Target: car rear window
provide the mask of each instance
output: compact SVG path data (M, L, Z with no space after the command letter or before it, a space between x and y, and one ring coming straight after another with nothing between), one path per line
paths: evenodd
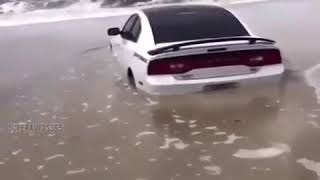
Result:
M248 36L249 34L247 31L235 16L228 11L222 8L213 6L176 6L171 7L164 7L152 8L144 10L144 11L148 18L153 32L154 38L156 44L169 42L173 42L191 40L210 38L215 38L237 36Z

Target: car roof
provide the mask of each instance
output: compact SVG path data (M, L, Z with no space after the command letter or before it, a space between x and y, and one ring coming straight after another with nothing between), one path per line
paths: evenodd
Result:
M153 33L155 44L201 39L210 38L214 38L238 36L248 36L249 34L245 27L241 23L238 18L234 16L231 12L221 7L212 5L203 5L189 4L187 5L168 5L152 7L143 8L141 10L147 18L150 24Z

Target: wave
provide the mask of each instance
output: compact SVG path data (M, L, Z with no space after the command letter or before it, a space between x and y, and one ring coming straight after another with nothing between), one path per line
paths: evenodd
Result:
M10 26L30 24L61 21L68 20L88 18L93 18L115 16L119 15L128 14L132 11L143 6L151 6L160 4L177 3L181 3L212 4L217 4L219 5L230 4L249 3L265 1L267 0L150 0L152 1L144 0L138 2L135 0L135 3L122 7L123 3L118 3L121 2L110 4L106 7L103 0L95 0L94 2L91 0L68 0L69 4L68 5L64 4L65 6L61 8L42 8L44 7L48 7L48 2L44 5L37 5L29 3L25 1L13 2L5 3L0 6L0 26ZM55 7L53 4L49 7Z
M314 88L315 90L316 95L317 97L317 101L319 105L320 103L320 82L319 78L320 72L320 64L319 64L315 66L314 66L307 70L306 69L305 76L306 80L308 85Z

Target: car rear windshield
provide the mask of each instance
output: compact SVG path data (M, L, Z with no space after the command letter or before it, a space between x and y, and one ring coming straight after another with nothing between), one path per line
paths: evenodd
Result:
M249 34L247 31L235 16L228 11L222 8L213 6L174 6L172 7L164 7L152 8L144 10L145 13L148 18L153 32L154 38L156 44L169 42L173 42L211 38L229 37L236 36L248 36Z

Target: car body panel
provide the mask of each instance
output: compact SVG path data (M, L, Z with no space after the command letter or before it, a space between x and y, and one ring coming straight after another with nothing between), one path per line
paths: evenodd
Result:
M259 79L259 81L264 81L269 82L271 81L275 83L279 82L281 78L281 74L283 73L284 69L284 65L281 64L277 65L263 66L258 72L249 74L239 75L220 77L207 78L203 79L183 80L177 79L172 75L148 76L145 82L145 86L141 87L143 91L153 95L165 95L180 94L196 92L202 91L206 86L239 82L246 82L251 81L255 79Z

